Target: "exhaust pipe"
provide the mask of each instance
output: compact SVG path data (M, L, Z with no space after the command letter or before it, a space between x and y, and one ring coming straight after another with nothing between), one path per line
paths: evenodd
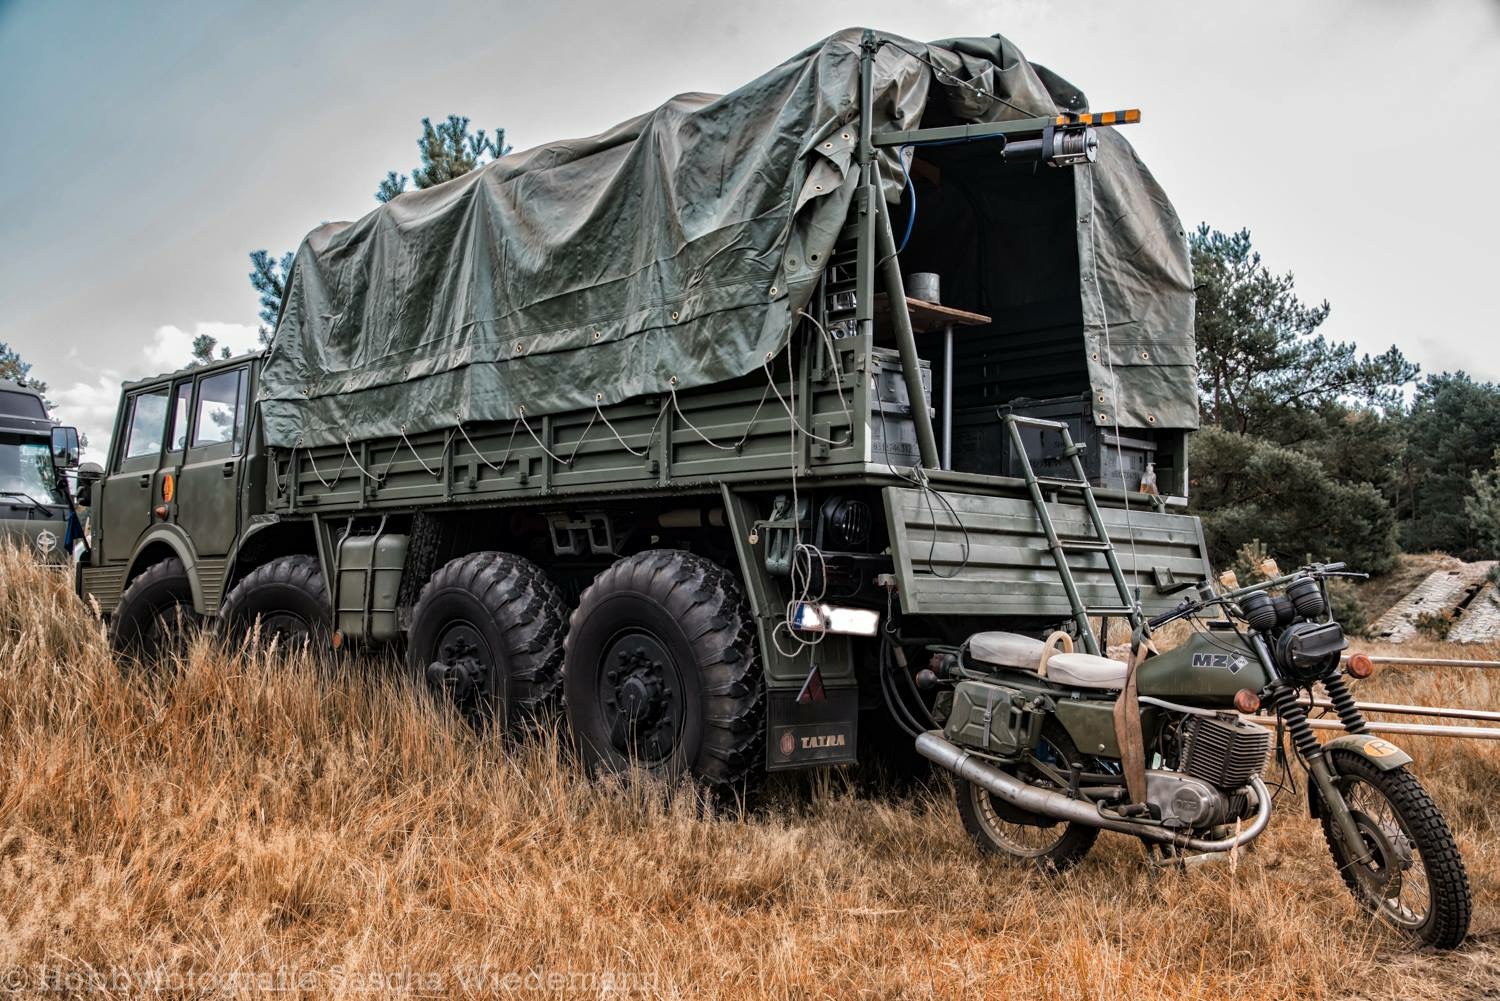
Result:
M918 735L915 747L920 754L963 779L977 784L1017 808L1032 813L1134 836L1202 853L1224 852L1249 843L1266 828L1271 815L1271 797L1259 776L1250 781L1257 800L1257 812L1249 826L1234 836L1220 839L1193 838L1164 828L1105 815L1091 802L1069 798L1065 794L1031 786L1005 773L984 760L950 742L937 730Z

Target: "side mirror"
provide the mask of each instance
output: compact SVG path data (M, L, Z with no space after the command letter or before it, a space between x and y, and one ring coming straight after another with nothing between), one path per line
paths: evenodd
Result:
M76 428L69 426L51 428L51 447L54 466L59 469L74 469L79 466L80 458L79 436Z
M104 470L99 464L90 462L79 466L77 474L77 487L75 491L75 502L82 507L91 507L93 503L92 491L94 485L104 478Z

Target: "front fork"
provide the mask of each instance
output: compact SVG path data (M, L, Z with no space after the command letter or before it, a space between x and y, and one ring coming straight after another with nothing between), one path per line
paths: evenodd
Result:
M1307 708L1298 700L1296 691L1281 678L1263 638L1254 634L1252 643L1258 658L1270 677L1279 679L1272 685L1272 698L1276 711L1290 734L1295 748L1321 798L1323 809L1327 810L1352 862L1363 863L1372 860L1364 838L1338 784L1338 778L1308 722ZM1346 730L1352 733L1361 732L1366 726L1341 677L1335 676L1323 682Z

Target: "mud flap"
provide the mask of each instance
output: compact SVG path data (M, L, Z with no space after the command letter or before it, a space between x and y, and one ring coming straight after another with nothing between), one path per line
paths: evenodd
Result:
M788 770L856 762L859 709L857 688L826 687L821 700L798 701L798 691L768 691L766 766L768 771Z

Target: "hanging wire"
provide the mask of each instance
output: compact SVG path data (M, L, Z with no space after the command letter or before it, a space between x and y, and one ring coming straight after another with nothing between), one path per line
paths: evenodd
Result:
M569 464L571 460L565 460L551 451L530 426L525 417L525 407L518 407L519 415L518 420L537 445L541 448L543 452L554 460L565 465Z
M332 490L340 480L346 465L346 458L342 456L339 466L334 475L332 482L324 479L320 473L317 467L313 450L305 449L308 460L315 477L326 489Z
M428 466L418 453L415 447L410 441L406 434L407 425L403 423L397 428L401 440L406 446L420 466L430 475L439 478L442 474L442 468L434 469ZM384 482L399 454L400 449L398 447L393 449L392 453L380 475L378 482ZM445 454L452 439L451 430L443 442L443 450Z
M601 408L602 394L596 392L595 403L595 412L620 445L626 449L630 454L639 458L647 456L650 451L649 444L654 437L663 417L667 411L659 406L656 420L646 434L647 447L638 450L628 444L608 419Z
M723 451L740 451L749 437L769 394L769 389L764 391L760 401L746 426L744 434L733 445L724 445L714 441L692 423L681 409L677 396L678 379L674 376L669 379L670 396L672 409L683 422L685 426L711 447Z
M348 457L364 477L379 482L372 474L361 465L358 459L352 451L351 438L350 434L345 434L344 439L345 449Z
M507 444L506 452L498 466L491 462L471 440L464 429L461 418L456 428L475 454L484 464L497 473L502 473L505 466L508 462L512 453L515 435L519 422L513 425Z

